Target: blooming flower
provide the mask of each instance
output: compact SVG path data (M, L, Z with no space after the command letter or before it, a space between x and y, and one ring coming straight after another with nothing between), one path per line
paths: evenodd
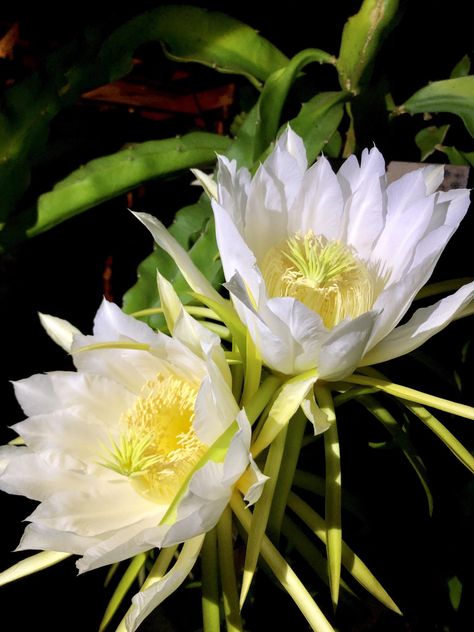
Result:
M0 488L11 493L23 495L41 502L31 515L19 548L68 552L82 556L77 565L81 572L128 558L140 552L189 540L174 573L139 595L129 629L134 629L147 613L184 580L196 558L205 532L216 524L229 499L233 486L249 465L258 473L249 455L250 427L244 413L239 410L230 390L230 374L219 339L185 313L165 281L161 279L162 301L167 306L168 320L173 337L152 331L148 326L126 315L114 304L104 301L95 318L93 336L75 335L72 350L77 372L57 372L29 377L14 384L16 395L28 418L12 427L27 443L21 447L5 446L0 449ZM70 340L67 322L42 316L49 333L63 346Z
M445 326L462 311L474 295L474 284L470 283L430 307L417 310L408 322L397 327L421 287L427 282L445 246L466 213L469 203L469 192L464 189L435 192L444 177L442 167L427 167L410 173L387 185L384 160L377 148L363 151L360 165L354 155L348 158L336 174L323 156L308 170L303 141L289 128L281 137L272 152L252 178L247 169L237 169L236 163L220 156L213 207L218 247L229 292L236 310L248 329L266 365L282 374L295 375L316 368L320 379L337 380L352 373L356 367L385 361L412 351ZM174 256L176 247L157 222L141 216L161 246ZM190 261L183 259L180 266L191 285L194 281ZM202 174L205 187L212 188L208 178Z

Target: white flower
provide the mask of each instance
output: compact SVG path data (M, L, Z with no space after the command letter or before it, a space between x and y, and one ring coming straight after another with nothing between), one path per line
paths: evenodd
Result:
M351 155L336 174L323 156L309 170L302 140L288 128L254 177L223 157L219 158L216 195L213 205L218 246L228 289L237 312L247 327L265 363L278 372L292 375L316 368L319 378L337 380L352 373L356 367L385 361L412 351L458 316L474 296L474 282L430 307L417 310L407 323L396 327L409 308L416 294L429 278L447 242L457 228L469 205L469 191L462 189L435 193L443 177L443 168L429 167L409 173L391 184L387 184L383 157L376 148L363 152L361 164ZM139 215L161 245L174 257L177 249L156 220ZM191 262L181 257L178 263L191 286L196 283ZM212 191L212 182L204 176L203 186Z
M7 492L27 496L41 503L30 516L18 550L35 549L66 552L82 555L77 565L81 572L128 558L140 552L192 540L189 557L180 560L171 585L169 577L150 588L146 595L147 612L170 592L169 587L183 580L198 554L203 534L215 525L228 501L234 485L249 465L263 482L249 454L251 430L244 413L239 410L230 389L230 374L219 338L194 321L181 307L168 284L161 278L162 302L167 304L167 318L174 337L158 333L123 313L116 305L104 301L95 318L93 336L75 335L72 350L77 372L57 372L33 376L14 384L16 395L28 419L12 427L27 443L24 447L3 446L0 450L0 488ZM49 334L57 334L56 320L46 316L42 319ZM135 629L145 613L136 612L130 621L130 629Z

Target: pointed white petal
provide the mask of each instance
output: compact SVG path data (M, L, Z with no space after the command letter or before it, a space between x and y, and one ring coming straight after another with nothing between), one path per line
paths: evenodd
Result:
M256 265L256 259L254 253L250 250L239 231L226 210L216 203L213 203L213 207L216 231L216 238L222 263L225 279L230 280L237 271L245 281L246 286L253 296L254 303L258 303L259 297L259 289L262 282L262 277Z
M169 254L175 262L181 272L189 285L194 292L201 294L219 302L223 301L222 297L220 296L205 277L194 264L189 255L168 231L158 219L146 213L133 213L150 231L158 245Z
M86 410L105 425L115 426L122 413L134 403L134 396L123 387L107 377L82 373L64 372L53 372L48 374L37 374L25 379L13 383L15 394L25 413L30 416L53 413L60 410L70 408L83 409L83 414L87 415Z
M225 156L218 156L218 174L217 178L218 190L218 201L220 205L230 216L240 233L244 234L245 230L247 201L251 178L249 171L245 168L237 169L237 165L235 161L229 161Z
M46 314L38 312L39 319L43 327L52 340L66 351L69 352L72 346L74 335L82 333L78 329L66 320Z
M132 607L127 616L126 620L127 632L134 632L149 614L182 584L195 564L203 543L204 535L201 535L185 543L176 563L164 576L153 583L151 583L147 589L136 594L132 600Z
M289 212L288 231L290 235L297 233L305 234L311 230L317 235L323 235L328 239L336 239L340 236L343 207L343 197L338 179L326 158L322 156L317 161L304 175L299 193Z
M418 309L407 323L395 329L377 345L363 358L361 365L367 365L386 361L410 352L418 347L449 324L454 319L458 316L474 297L474 282L464 286L452 295L442 299L430 307Z
M318 369L320 379L335 380L341 379L354 371L364 353L378 314L375 310L364 314L352 320L343 321L333 329L330 336L323 344L320 351Z
M344 218L344 228L340 237L346 243L354 247L362 258L368 258L370 254L374 243L383 228L385 217L384 193L385 189L385 165L383 157L375 147L371 151L363 150L360 168L354 156L349 157L343 164L337 175L345 199ZM329 208L327 212L332 212Z
M58 531L34 524L29 524L26 527L16 551L34 550L57 551L63 551L72 554L81 555L91 546L99 541L93 538L79 536L69 532Z
M74 491L64 487L68 491L58 491L50 497L45 499L27 519L32 522L58 531L70 531L80 536L92 537L138 523L149 518L159 521L160 517L160 508L157 504L147 500L134 490L129 479L117 475L113 481L102 481L99 477L95 478L93 487L89 485L90 481L89 477L83 477L82 489Z
M436 192L439 187L442 183L444 179L444 174L445 170L444 165L430 165L423 168L423 176L425 181L426 189L426 194L429 195L432 193Z

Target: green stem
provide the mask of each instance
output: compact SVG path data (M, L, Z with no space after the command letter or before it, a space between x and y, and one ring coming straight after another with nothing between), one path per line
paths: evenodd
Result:
M274 497L269 516L267 530L270 537L274 544L278 545L283 518L285 513L288 495L292 486L296 468L300 453L307 420L303 412L299 409L292 419L288 428L284 450L284 457L281 463L276 486L278 492Z
M219 561L220 574L222 586L224 608L227 630L227 632L243 632L243 627L240 612L234 558L232 531L232 512L228 505L224 510L217 526L217 530Z
M398 607L371 572L358 556L342 541L342 553L341 557L342 563L351 574L363 587L388 608L401 615L401 613ZM306 503L294 493L290 493L288 500L288 506L313 532L325 545L327 542L327 533L325 520Z
M398 398L426 406L428 406L466 418L474 420L474 408L469 406L448 400L432 395L376 377L370 377L358 374L353 374L343 379L345 382L374 387L381 391L385 392Z
M262 542L267 526L276 486L284 452L288 427L284 427L276 437L270 446L264 469L264 474L268 477L259 500L255 507L252 517L246 551L240 599L241 608L244 603L256 569Z
M267 563L277 579L288 593L307 620L311 628L315 632L334 632L334 630L301 581L286 561L265 535L262 540L261 553L263 558ZM251 512L245 506L239 494L236 491L231 498L231 506L239 521L247 532L249 532L251 523Z
M262 383L253 397L248 403L245 409L249 422L253 424L270 401L282 382L280 378L274 375L269 375Z
M206 534L202 548L201 553L202 583L202 605L203 627L203 632L220 632L219 594L218 583L217 541L216 529L214 528Z
M326 467L325 502L325 515L327 546L328 568L331 596L334 609L336 609L338 603L341 567L342 533L341 504L341 472L340 451L334 403L329 389L317 385L315 390L318 403L321 409L326 415L331 424L324 434L325 457Z
M99 632L102 632L107 626L116 612L128 591L140 572L145 563L147 555L146 553L140 553L132 558L130 563L115 590L109 602L99 627Z

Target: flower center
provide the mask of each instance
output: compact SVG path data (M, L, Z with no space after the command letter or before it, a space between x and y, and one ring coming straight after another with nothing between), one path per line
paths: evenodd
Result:
M109 453L111 458L102 464L130 478L137 491L149 499L161 504L171 502L188 475L208 448L199 440L192 426L194 415L194 406L198 390L194 384L173 374L163 375L159 374L144 385L142 392L132 408L125 413L121 420L126 429L118 443L114 443Z
M383 287L383 283L376 269L372 270L356 256L351 248L337 241L331 241L310 231L303 236L298 233L267 252L261 263L261 269L269 296L274 297L290 296L297 299L319 314L327 328L332 328L344 319L356 317L369 310Z

